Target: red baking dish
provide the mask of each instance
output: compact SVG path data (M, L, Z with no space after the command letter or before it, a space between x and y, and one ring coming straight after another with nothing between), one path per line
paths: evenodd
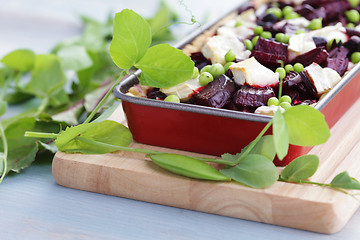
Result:
M133 135L134 140L146 144L171 148L219 156L224 153L237 153L257 136L266 124L271 120L270 116L207 107L195 105L168 102L144 98L134 97L126 94L129 88L138 83L137 74L124 79L114 90L115 96L122 100L122 104L128 123L129 128ZM329 127L333 126L349 108L360 97L360 64L357 64L352 70L348 72L338 84L324 97L314 107L324 114ZM310 151L311 147L290 146L289 153L283 161L276 160L276 165L286 165L293 159ZM182 48L202 32L197 32L190 36L177 46Z

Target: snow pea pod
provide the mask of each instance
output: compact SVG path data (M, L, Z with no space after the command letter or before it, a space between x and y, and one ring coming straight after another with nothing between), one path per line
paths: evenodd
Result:
M167 170L176 174L192 178L199 179L219 181L230 181L231 179L221 173L216 169L210 165L194 158L182 155L172 154L153 154L149 156L154 163L163 168Z

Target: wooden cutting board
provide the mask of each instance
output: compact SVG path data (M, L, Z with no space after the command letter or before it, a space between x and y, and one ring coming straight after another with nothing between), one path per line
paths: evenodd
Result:
M53 175L57 183L67 187L122 197L188 209L227 216L317 232L324 233L335 233L343 227L359 207L360 202L353 197L332 189L316 186L278 182L266 189L254 189L232 182L221 183L217 182L194 180L172 174L161 169L145 158L144 154L125 152L118 152L109 154L99 155L67 154L59 152L55 156L53 162ZM343 171L348 171L351 176L360 179L360 101L359 99L331 130L331 137L326 144L313 148L310 153L317 154L321 160L320 167L311 180L322 182L330 182L334 176ZM199 156L205 155L133 143L133 147ZM110 119L126 124L126 121L120 105Z

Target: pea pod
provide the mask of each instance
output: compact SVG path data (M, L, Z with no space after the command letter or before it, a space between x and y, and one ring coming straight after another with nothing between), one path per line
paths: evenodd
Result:
M221 173L216 169L210 165L194 158L186 156L174 154L154 154L149 156L154 163L163 168L167 170L176 174L192 178L208 180L221 181L230 181L231 179Z

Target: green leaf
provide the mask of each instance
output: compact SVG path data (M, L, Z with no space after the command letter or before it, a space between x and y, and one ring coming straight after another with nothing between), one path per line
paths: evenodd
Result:
M344 172L343 172L334 177L334 178L331 183L331 186L334 187L348 189L353 189L360 190L360 185L359 181L354 178L350 177L348 173L346 171Z
M147 85L155 87L169 87L174 86L191 78L193 71L194 67L194 63L189 56L185 55L181 50L174 48L167 44L162 44L151 47L146 54L135 66L142 70Z
M1 62L3 63L7 66L20 71L24 72L32 70L34 66L35 59L35 55L33 51L26 49L20 49L11 52L2 58Z
M36 57L34 69L32 72L32 77L30 82L26 85L26 90L37 96L41 98L48 97L57 92L62 88L66 81L66 77L63 69L59 59L56 55L50 54L46 54L42 55L37 55Z
M271 160L270 162L268 158L261 155L254 154L250 154L238 165L220 170L220 172L238 182L253 188L265 188L270 186L275 183L278 179L278 173L276 167Z
M93 64L89 67L81 70L77 72L79 83L81 89L86 89L89 85L94 74L96 70L97 65L99 60L97 55L93 52L89 50L88 49L87 53L90 57Z
M93 122L100 122L104 121L110 117L115 111L118 108L119 104L115 103L114 104L102 113L99 117L92 121Z
M281 174L281 179L290 182L299 182L308 178L312 176L316 171L319 165L319 160L318 156L314 155L304 155L295 159L287 165Z
M86 143L76 138L79 136L92 140L104 143L120 146L128 146L132 141L132 136L130 132L126 127L119 123L109 120L107 120L102 122L96 123L95 122L83 124L73 127L69 127L64 131L60 133L55 141L56 145L60 151L71 153L99 154L101 154L115 151L115 149L109 146L108 147L100 146L96 146L93 144Z
M227 177L222 174L216 169L210 165L194 158L187 156L175 154L169 154L163 153L165 154L159 154L149 155L152 161L161 167L169 171L179 175L197 179L211 180L220 181L230 181L231 179Z
M57 53L65 69L71 69L69 70L79 71L90 67L94 64L86 49L84 46L69 46L71 47L66 47L59 50Z
M274 140L272 135L266 135L262 137L261 137L254 147L253 148L249 153L250 154L255 154L262 155L266 157L270 160L273 161L275 157L276 153L275 147L274 144ZM243 148L241 152L243 153L248 147L252 142L251 142L244 148Z
M59 126L50 122L36 122L35 118L31 117L25 117L13 122L5 128L5 135L7 139L8 145L8 149L7 172L12 171L19 173L21 169L23 169L29 166L35 159L36 154L38 150L38 138L28 138L24 137L25 131L37 131L54 132L59 130ZM0 138L0 152L4 151L3 150L3 144Z
M78 103L66 110L62 112L57 113L52 116L53 121L64 122L69 125L76 125L79 123L78 120L79 116L81 113L83 109L83 105L82 102L80 102Z
M110 53L114 62L115 62L117 66L123 69L129 69L143 57L148 49L151 43L151 30L149 24L139 15L133 11L128 9L124 9L120 13L116 13L113 25L113 37L110 48Z
M7 110L8 106L6 101L0 99L0 116L4 115Z
M289 140L288 129L287 124L284 117L282 113L281 113L280 110L276 111L274 116L273 119L273 136L274 144L278 158L281 160L287 155L289 146Z
M298 105L287 109L284 114L285 120L287 124L289 133L289 143L294 145L305 146L313 146L325 143L330 136L330 131L322 113L310 106L306 105Z

